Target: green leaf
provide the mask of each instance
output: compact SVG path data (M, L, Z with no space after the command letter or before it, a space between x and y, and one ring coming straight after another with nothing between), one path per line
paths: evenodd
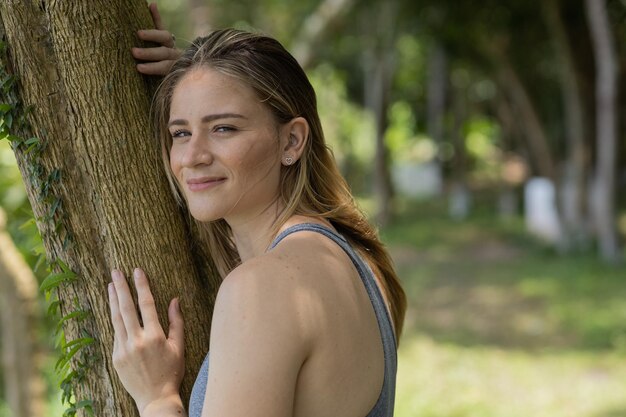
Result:
M53 218L57 210L61 204L61 199L57 197L54 201L51 208L50 207L49 218L51 219Z
M35 150L39 150L40 149L38 141L37 143L32 143L34 144L29 145L25 152L25 154L28 154Z
M82 347L87 346L94 343L96 339L89 337L84 337L82 338L78 338L73 340L69 342L64 346L63 345L63 349L67 349L71 348L75 346Z
M49 178L49 181L59 181L60 177L61 177L61 173L60 169L56 168L50 174L48 178Z
M19 226L19 230L23 230L31 226L36 224L36 222L34 218L30 218Z
M71 272L67 272L56 274L52 274L45 278L40 287L40 291L45 292L43 291L48 291L59 286L60 285L65 282L71 282L76 278L76 274L70 271Z
M47 313L49 316L53 316L56 315L60 305L60 300L55 300L51 302L48 308Z
M46 261L46 257L45 254L42 253L38 255L36 263L33 269L36 272L44 265Z
M81 311L79 310L68 314L60 319L56 327L56 331L59 331L64 323L69 320L74 319L78 321L82 321L83 320L89 316L89 312L85 311Z
M69 364L69 359L66 355L62 355L57 361L54 368L56 372L57 372L61 373Z
M93 401L91 400L81 400L75 405L76 409L84 408L88 410L92 411L93 403Z
M54 346L58 348L65 345L66 341L64 332L62 331L61 331L56 334Z
M12 109L13 107L13 106L7 103L0 103L0 113L6 113Z
M58 266L62 269L64 273L73 273L67 264L66 264L60 259L58 259L57 262Z
M66 354L59 358L59 359L55 365L55 371L66 368L69 364L69 363L72 358L83 346L84 345L78 345L70 349Z

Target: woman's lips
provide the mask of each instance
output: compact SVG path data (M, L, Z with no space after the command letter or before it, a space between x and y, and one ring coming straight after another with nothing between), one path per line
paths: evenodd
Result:
M227 178L213 178L205 177L203 178L196 178L187 180L187 186L190 191L200 191L214 187L223 183Z

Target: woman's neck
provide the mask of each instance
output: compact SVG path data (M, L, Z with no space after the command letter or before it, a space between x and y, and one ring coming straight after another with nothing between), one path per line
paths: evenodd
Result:
M225 219L231 228L236 247L242 262L263 254L265 252L275 236L275 222L282 210L282 205L277 200L272 202L269 206L252 215L236 219L228 218Z

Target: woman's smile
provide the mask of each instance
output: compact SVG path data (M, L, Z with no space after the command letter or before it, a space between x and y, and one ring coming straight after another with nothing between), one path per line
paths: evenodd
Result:
M186 180L188 191L195 192L202 191L207 189L211 189L225 182L227 178L221 177L198 177Z

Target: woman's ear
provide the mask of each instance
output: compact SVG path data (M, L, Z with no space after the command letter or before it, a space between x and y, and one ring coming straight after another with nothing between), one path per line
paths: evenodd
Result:
M306 119L302 117L296 117L284 125L282 129L283 135L281 160L284 165L291 165L297 161L301 156L304 150L309 134L309 125Z

